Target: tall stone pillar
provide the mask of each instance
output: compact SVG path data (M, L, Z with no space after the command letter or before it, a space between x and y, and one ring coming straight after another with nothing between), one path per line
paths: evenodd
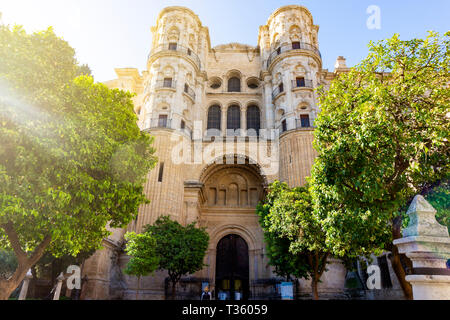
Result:
M221 110L221 136L226 137L227 135L227 111L228 113L227 107L224 106Z
M247 107L245 106L244 105L241 109L241 116L240 121L241 119L240 128L240 136L244 137L247 136Z
M407 212L410 217L410 221L408 226L403 232L403 238L395 240L393 242L398 248L400 253L406 254L406 256L412 260L413 266L412 274L406 275L406 280L412 284L414 300L450 300L450 269L446 268L446 262L450 257L450 239L447 227L440 225L435 218L436 210L420 195L416 195Z

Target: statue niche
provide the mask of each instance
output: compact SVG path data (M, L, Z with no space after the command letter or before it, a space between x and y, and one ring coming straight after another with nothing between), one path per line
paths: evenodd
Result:
M242 167L237 167L227 168L225 165L224 168L218 170L210 175L207 179L205 186L206 201L205 205L209 207L215 206L226 207L256 207L262 195L262 188L261 179L252 172Z

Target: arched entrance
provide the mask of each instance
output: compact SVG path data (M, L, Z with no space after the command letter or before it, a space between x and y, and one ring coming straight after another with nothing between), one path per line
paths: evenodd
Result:
M226 297L227 300L247 300L249 297L249 258L248 245L242 237L234 234L230 234L221 239L217 245L216 262L216 297L218 300L222 296Z

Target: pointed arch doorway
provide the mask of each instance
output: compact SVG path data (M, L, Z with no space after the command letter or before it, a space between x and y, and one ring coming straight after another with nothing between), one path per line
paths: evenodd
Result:
M227 300L248 300L249 296L249 255L248 246L245 240L238 235L230 234L221 239L217 245L216 262L216 298L226 297Z

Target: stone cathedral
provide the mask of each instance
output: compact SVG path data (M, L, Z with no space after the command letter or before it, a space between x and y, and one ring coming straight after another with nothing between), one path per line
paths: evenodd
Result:
M105 83L108 87L122 89L136 94L133 99L139 127L153 136L159 164L149 173L144 189L151 204L140 207L138 218L125 229L113 229L110 237L103 241L103 248L86 261L81 270L86 280L82 292L82 299L136 299L137 279L121 272L129 259L123 251L123 236L128 231L141 232L145 225L154 223L159 216L169 215L183 225L195 222L206 229L210 237L203 270L183 278L177 288L179 299L200 299L202 284L207 283L215 298L223 291L232 299L237 291L242 299L270 299L276 296L277 284L282 281L268 264L262 232L255 209L259 201L263 199L268 184L276 180L286 181L291 187L303 185L309 175L316 153L312 146L314 120L320 110L315 89L322 85L326 88L336 76L349 70L343 57L337 58L334 72L323 69L321 53L319 49L319 26L314 24L312 15L304 6L292 5L278 8L259 29L257 47L233 42L212 47L208 29L194 12L184 7L167 7L160 12L152 31L152 47L148 57L146 70L141 72L133 68L116 69L117 78ZM343 294L346 270L340 261L335 259L322 278L319 288L321 296L338 297ZM167 292L167 273L158 270L155 275L141 279L139 299L164 299ZM309 281L299 280L296 291L307 296L311 293ZM391 267L389 262L385 267L395 287L399 287Z

